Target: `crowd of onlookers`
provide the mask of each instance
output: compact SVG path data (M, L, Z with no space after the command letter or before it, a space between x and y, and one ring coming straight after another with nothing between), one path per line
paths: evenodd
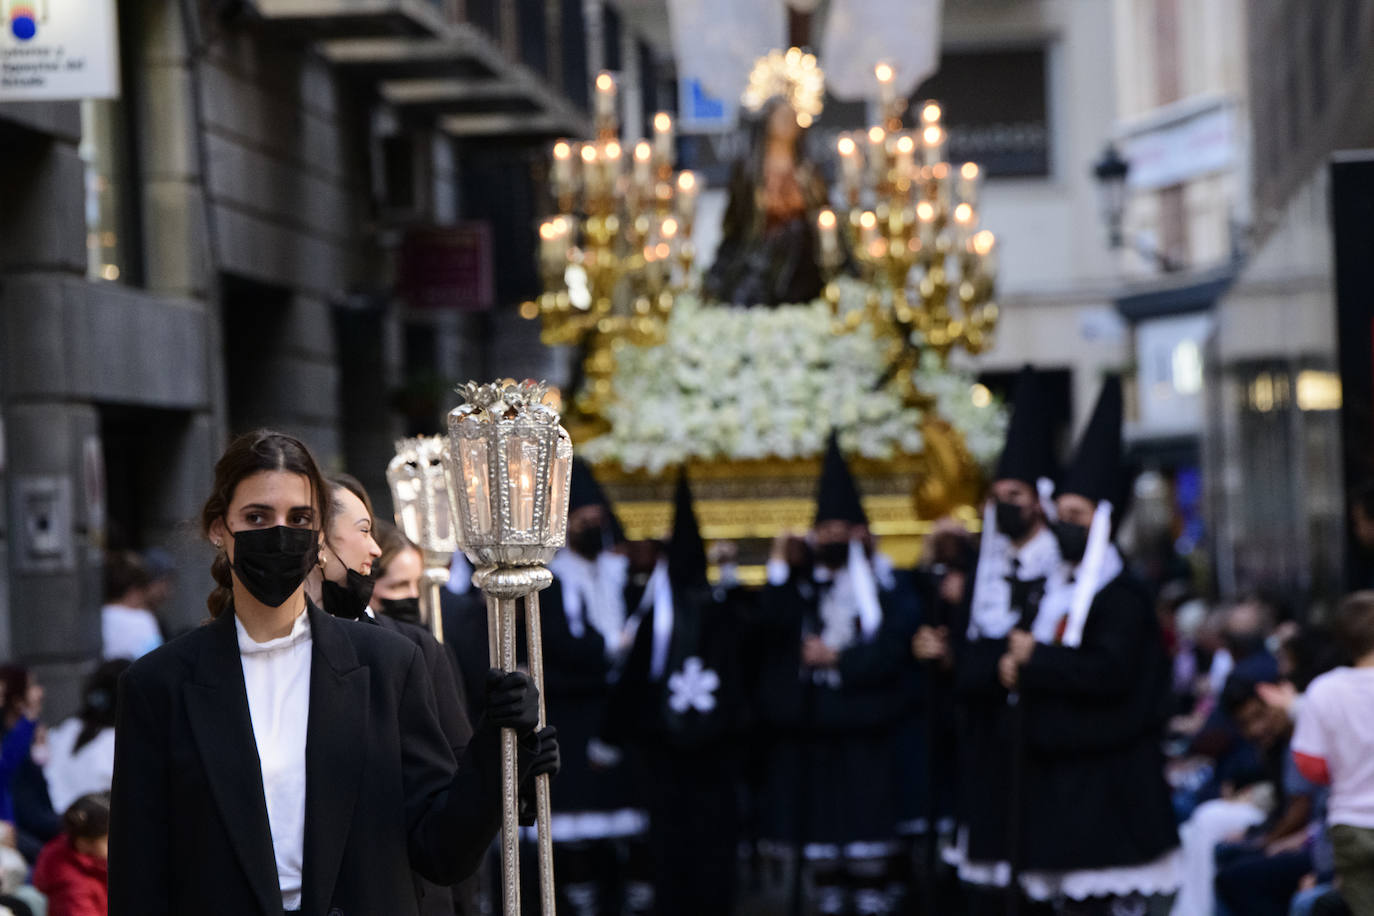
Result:
M44 718L44 688L33 671L19 665L0 665L0 916L103 916L106 912L106 852L109 827L109 800L114 758L114 733L118 680L132 660L161 644L164 635L157 613L170 596L172 566L167 555L154 549L144 555L116 550L106 554L102 619L103 659L84 682L78 713L50 726Z
M1374 591L1352 594L1322 623L1300 624L1284 617L1276 605L1256 596L1214 610L1180 590L1165 590L1158 605L1161 621L1174 653L1175 718L1171 722L1170 772L1185 864L1184 882L1173 909L1175 916L1268 916L1374 912L1374 748Z

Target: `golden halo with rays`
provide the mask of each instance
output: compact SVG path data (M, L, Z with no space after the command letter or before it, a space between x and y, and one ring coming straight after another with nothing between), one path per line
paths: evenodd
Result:
M796 112L798 124L805 129L810 126L823 110L824 75L815 55L793 46L786 51L774 50L756 61L750 75L748 85L741 97L741 103L749 112L757 112L773 97L783 97Z

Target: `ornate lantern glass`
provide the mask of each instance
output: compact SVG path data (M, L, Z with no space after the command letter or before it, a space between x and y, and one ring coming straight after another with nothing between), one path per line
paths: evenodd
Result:
M555 409L545 403L546 385L527 381L523 383L467 384L458 389L468 402L449 413L449 447L447 455L461 531L459 542L475 567L544 565L565 542L572 445Z
M426 436L397 441L397 453L387 468L387 479L392 491L396 518L405 535L425 553L427 566L438 564L446 565L458 546L457 529L454 523L451 492L445 456L447 443L441 436Z

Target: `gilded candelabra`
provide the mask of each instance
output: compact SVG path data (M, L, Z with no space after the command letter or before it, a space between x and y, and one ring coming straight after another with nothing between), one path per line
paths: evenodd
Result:
M956 168L946 160L947 137L940 104L929 100L919 107L917 129L907 130L901 121L905 104L893 91L894 72L886 63L877 65L882 121L864 133L840 135L837 146L846 218L827 208L817 216L822 266L830 279L826 294L836 312L836 332L853 332L866 322L891 342L885 381L898 385L910 403L924 402L911 377L925 348L937 353L943 362L956 346L976 355L988 348L1000 312L994 300L995 240L991 231L978 229L978 199L983 169L971 161ZM843 309L835 277L846 264L846 247L869 287L864 308Z
M653 117L653 140L639 140L629 150L620 139L614 78L603 72L595 81L596 140L580 143L564 139L553 145L551 182L557 213L539 226L543 294L522 311L528 317L541 316L545 344L581 346L584 356L585 383L573 404L579 417L590 420L600 418L610 400L615 349L625 344L660 344L675 295L689 284L695 257L691 239L699 185L691 171L674 172L674 130L671 117L663 111Z

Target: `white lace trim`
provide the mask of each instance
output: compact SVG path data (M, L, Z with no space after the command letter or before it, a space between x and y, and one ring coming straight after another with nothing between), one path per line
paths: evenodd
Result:
M1021 875L1022 886L1028 896L1037 901L1051 900L1062 896L1079 901L1093 897L1124 896L1137 893L1147 896L1171 894L1181 888L1183 872L1183 860L1180 848L1174 848L1151 862L1142 865L1061 872L1031 871Z

